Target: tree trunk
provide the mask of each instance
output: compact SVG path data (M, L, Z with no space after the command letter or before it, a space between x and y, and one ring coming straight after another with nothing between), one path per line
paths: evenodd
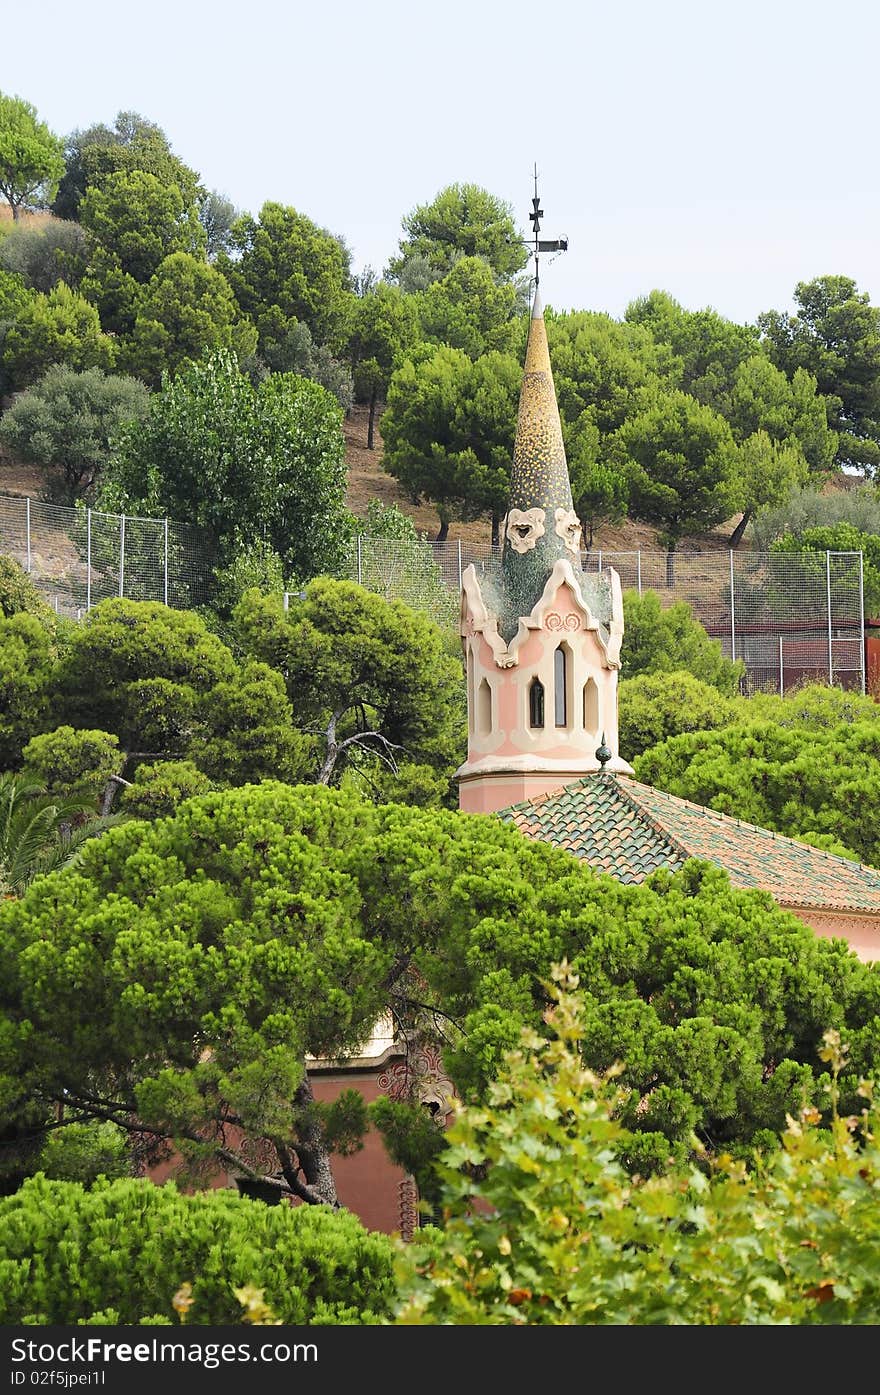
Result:
M675 582L675 555L674 544L669 544L666 556L666 588L673 589Z
M12 212L12 218L15 223L19 220L20 209L18 204L13 202L10 200L10 205Z
M496 551L500 544L500 517L498 513L493 512L491 518L491 548Z
M339 1204L329 1155L322 1138L319 1124L315 1120L306 1123L300 1131L295 1145L303 1175L309 1188L331 1207L338 1208ZM294 1097L294 1104L308 1112L314 1104L314 1095L310 1079L306 1073Z
M374 448L374 432L375 414L377 402L377 388L373 387L370 398L367 439L367 449L372 451Z
M730 537L729 541L731 549L735 549L739 546L747 526L753 514L753 509L750 507L744 511L740 520Z
M437 542L446 542L448 536L449 520L441 517L440 525L436 539Z

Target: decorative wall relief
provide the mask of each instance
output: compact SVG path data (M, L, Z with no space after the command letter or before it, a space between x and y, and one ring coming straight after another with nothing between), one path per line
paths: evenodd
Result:
M574 511L558 507L555 510L555 532L563 540L566 547L574 553L580 555L581 525Z
M581 619L577 614L569 613L564 616L552 610L546 615L545 624L548 631L555 632L565 631L575 632L581 629Z
M507 516L506 535L512 549L519 554L525 554L536 546L538 539L544 535L546 514L544 509L535 507L527 510L510 509Z

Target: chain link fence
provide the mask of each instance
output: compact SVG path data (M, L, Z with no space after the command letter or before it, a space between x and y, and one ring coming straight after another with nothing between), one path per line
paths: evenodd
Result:
M0 551L17 559L57 614L77 618L99 602L112 596L163 602L175 608L189 608L206 602L210 593L210 570L205 563L206 551L197 529L165 519L147 519L53 505L17 496L0 496Z
M685 600L711 636L719 640L725 655L745 663L744 691L786 691L810 679L865 691L862 553L681 552L672 555L643 552L593 552L582 553L581 567L590 573L614 566L625 588L656 591L664 605ZM0 496L0 551L13 556L24 567L57 613L76 618L110 595L163 602L175 608L190 608L210 601L211 576L206 547L197 528L163 519L146 519L52 505L17 496ZM443 625L456 625L462 573L472 563L479 570L497 557L489 545L477 546L458 541L440 543L359 536L352 546L345 575L389 599L398 597Z
M664 605L685 601L728 658L740 659L745 666L742 692L774 691L783 693L807 681L825 682L865 692L862 553L825 552L783 553L720 551L693 553L604 552L597 550L581 554L581 567L589 573L612 567L619 573L624 589L656 591ZM415 542L359 537L350 556L346 575L363 585L442 618L444 591L451 599L445 614L456 616L462 573L473 563L479 572L497 556L488 545L476 546L459 541L442 543Z

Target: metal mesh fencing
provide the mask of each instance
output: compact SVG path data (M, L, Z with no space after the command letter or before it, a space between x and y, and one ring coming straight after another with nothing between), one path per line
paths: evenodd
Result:
M802 553L714 552L673 554L593 551L581 554L581 567L589 573L612 567L618 572L624 589L655 591L664 607L684 600L726 656L744 662L743 692L766 691L786 692L809 680L865 691L862 553ZM462 573L472 562L479 571L495 555L489 546L474 546L462 542L428 543L360 537L348 561L347 576L391 598L395 596L442 619L449 613L437 599L438 584L452 594L456 614Z
M204 603L209 598L209 575L205 563L205 548L196 529L164 519L145 519L53 505L21 497L0 496L0 551L13 557L22 565L56 613L77 619L98 602L113 596L162 602L183 609Z

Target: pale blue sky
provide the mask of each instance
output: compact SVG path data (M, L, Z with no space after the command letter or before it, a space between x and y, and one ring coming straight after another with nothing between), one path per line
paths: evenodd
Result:
M708 304L736 320L751 320L763 309L788 307L796 281L827 273L847 273L880 304L877 72L880 8L874 0L741 0L735 5L684 0L580 0L545 5L513 0L437 0L433 5L387 0L292 3L167 0L130 4L93 0L21 6L5 0L0 28L0 90L27 98L57 133L112 119L120 108L132 108L162 125L177 153L241 208L256 212L266 198L289 203L348 241L356 270L368 262L379 271L396 249L402 215L452 181L475 181L511 203L526 228L532 163L537 160L545 214L542 236L568 235L571 248L541 275L545 301L559 308L599 309L619 317L632 298L660 286L694 309Z

